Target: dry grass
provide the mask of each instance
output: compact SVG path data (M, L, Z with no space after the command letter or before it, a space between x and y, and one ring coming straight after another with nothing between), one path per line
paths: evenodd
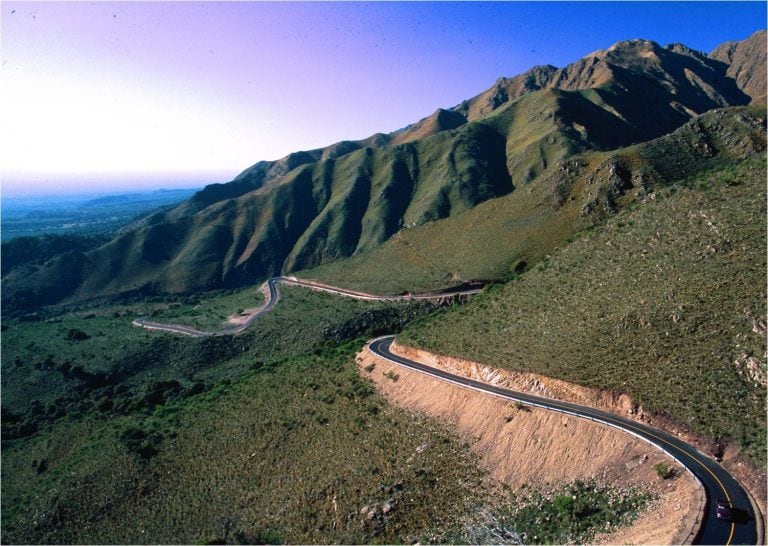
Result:
M759 324L765 314L765 162L761 159L733 164L693 178L682 186L659 191L633 210L615 217L604 227L588 233L543 261L517 280L473 300L468 306L437 314L408 328L400 339L407 344L515 370L532 371L593 387L608 388L633 395L647 411L665 413L710 437L734 439L760 466L765 458L765 391L734 363L743 354L758 359L765 374L766 343Z

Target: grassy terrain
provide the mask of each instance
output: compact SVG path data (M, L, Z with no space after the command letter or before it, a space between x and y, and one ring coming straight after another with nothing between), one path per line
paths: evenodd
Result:
M26 413L35 401L43 406L88 392L119 384L137 386L146 382L176 380L189 384L199 381L215 381L238 373L239 365L229 363L231 357L247 355L265 364L313 350L322 344L339 342L368 332L396 331L407 321L430 310L430 304L401 304L364 302L311 291L299 287L281 286L281 301L272 311L261 318L240 336L196 339L147 331L132 325L130 321L140 316L164 317L168 302L139 301L134 303L74 311L52 316L39 322L4 321L2 341L3 361L2 387L3 407L16 413ZM205 307L223 313L234 313L237 308L226 311L226 305L244 303L236 297L254 297L255 289L203 299Z
M356 374L352 345L342 351L292 359L245 373L240 379L178 402L165 403L148 412L101 421L89 419L59 421L48 433L3 448L3 532L10 541L120 543L209 542L391 542L417 539L420 533L463 520L471 503L482 503L488 486L459 441L439 426L387 407ZM142 443L150 440L157 452L147 459ZM391 503L387 515L381 512L386 502Z
M675 186L657 191L627 212L610 219L605 226L590 231L506 285L492 289L466 306L439 313L408 327L399 339L407 344L515 370L532 371L594 387L613 389L632 394L646 410L666 414L713 438L732 438L760 465L764 465L766 449L765 390L734 362L752 357L758 360L764 382L766 345L759 321L765 321L766 174L764 156L746 161L725 162L705 173L695 174Z
M214 331L223 327L229 316L243 312L244 310L260 306L264 301L264 296L257 286L239 289L219 291L186 297L179 297L163 306L159 305L153 307L150 316L153 321L181 324L194 327L200 329Z
M144 302L64 313L39 322L6 321L3 342L2 532L6 541L20 543L182 543L339 542L364 543L471 541L481 532L499 532L494 522L477 514L511 514L515 500L479 470L466 445L441 425L390 406L358 375L353 356L367 337L383 331L394 331L433 308L429 305L360 302L294 287L282 287L282 302L239 337L192 339L149 332L130 326L131 316L166 304ZM209 308L231 301L231 293L214 300ZM602 510L603 501L595 498L595 510Z
M733 108L706 113L673 133L652 141L609 152L589 151L558 162L557 148L543 150L552 165L538 177L519 186L508 195L486 201L461 214L400 231L381 246L345 259L296 273L300 277L315 278L331 284L380 293L430 290L474 279L504 281L571 240L578 232L600 224L609 216L631 204L641 202L656 188L675 183L733 160L756 156L764 158L765 148L764 112L758 108ZM523 107L526 103L516 103L490 120L500 123L513 107ZM525 127L530 130L538 126L529 124ZM534 114L526 111L521 117Z
M203 542L207 541L392 542L462 522L470 509L455 498L482 503L490 487L460 442L437 425L386 406L358 376L352 356L362 342L350 344L343 340L401 327L404 322L425 313L431 306L359 302L292 287L282 287L282 303L241 336L198 340L147 332L129 325L133 314L157 306L153 302L64 314L39 322L9 321L3 336L3 422L2 529L10 542ZM370 519L359 513L365 505L376 512ZM391 502L386 516L381 505Z

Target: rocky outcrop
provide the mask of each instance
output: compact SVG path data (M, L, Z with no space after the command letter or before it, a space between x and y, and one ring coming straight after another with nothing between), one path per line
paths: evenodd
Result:
M745 40L741 41L727 42L719 46L710 53L709 57L727 65L727 76L734 79L739 88L745 93L750 96L753 104L766 104L766 66L767 60L766 47L766 30L759 30Z

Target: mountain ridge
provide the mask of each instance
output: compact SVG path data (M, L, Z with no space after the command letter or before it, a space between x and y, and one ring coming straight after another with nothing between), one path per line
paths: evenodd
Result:
M752 98L752 104L766 104L766 72L764 68L766 63L766 30L759 30L743 41L726 42L717 47L709 54L709 58L722 62L728 65L726 74L735 80L741 89Z
M368 147L375 148L399 144L460 126L455 117L448 123L440 123L436 118L454 113L464 116L464 122L473 121L486 116L504 104L525 94L548 88L575 90L606 83L599 79L589 80L585 86L584 79L569 77L572 73L593 75L595 60L603 60L611 54L636 44L665 49L691 57L705 64L708 59L723 62L721 57L732 58L735 52L760 50L760 40L765 41L765 31L758 31L746 40L729 42L717 47L709 56L676 42L663 48L654 42L640 39L620 41L605 50L595 51L563 68L547 65L536 66L516 76L499 78L492 87L452 108L438 108L433 114L405 127L389 133L376 133L364 139L352 141L340 141L325 147L291 153L280 159L272 161L260 161L240 173L229 183L209 185L190 201L200 204L211 204L210 198L218 200L235 197L258 188L263 184L284 175L289 171L301 165L322 160L337 158L356 150ZM765 63L765 53L761 59L758 55L756 64ZM184 212L191 210L195 212L200 208L184 207ZM737 55L743 65L744 55ZM709 65L714 72L717 65ZM489 102L491 106L478 103Z
M343 141L321 149L296 152L274 162L258 162L229 183L208 186L169 212L159 212L124 229L113 241L86 253L69 252L40 267L32 267L4 280L4 299L10 309L129 293L179 293L249 284L279 273L298 271L372 250L403 230L464 213L486 200L506 195L530 183L558 161L589 150L607 150L660 137L699 114L717 107L747 104L752 100L727 73L729 65L676 43L665 48L646 40L629 40L591 54L559 70L552 66L536 67L514 78L498 80L494 87L451 109L441 109L416 123L389 134L377 134L359 141ZM742 43L727 47L735 53L754 46ZM744 57L739 55L739 74L747 70ZM64 274L68 282L56 282Z

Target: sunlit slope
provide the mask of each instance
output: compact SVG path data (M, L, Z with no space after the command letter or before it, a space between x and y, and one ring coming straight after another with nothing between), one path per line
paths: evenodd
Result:
M417 256L418 268L407 270L411 290L423 285L443 285L459 278L501 276L512 257L525 258L544 237L544 252L567 237L596 208L583 200L584 182L567 188L560 182L569 175L553 172L530 186L544 171L578 153L609 150L661 136L699 114L717 106L745 104L751 100L726 73L728 65L677 44L665 48L646 40L631 40L590 55L562 69L540 68L503 82L501 93L483 94L452 110L439 109L431 116L401 130L358 141L344 141L322 149L297 152L278 161L257 163L228 184L209 186L172 211L156 214L132 225L103 247L86 252L72 251L45 264L28 267L3 280L4 310L12 312L52 303L137 293L183 292L256 283L274 274L292 272L374 252L387 241L408 246L403 254ZM512 194L512 211L497 211L493 203L461 220L461 229L449 240L411 241L411 230L447 218L461 218L483 202ZM485 233L484 215L505 215L505 227ZM587 165L563 167L580 170L597 168L604 156L584 156ZM569 200L552 211L551 202L562 198L564 191ZM466 247L472 263L456 256Z
M453 108L471 120L479 119L525 94L542 89L581 90L596 89L607 105L624 116L626 120L646 135L646 139L674 129L693 114L727 105L746 104L753 89L743 87L738 75L743 72L758 74L765 68L765 54L758 53L765 43L765 31L755 34L746 40L725 44L716 50L721 52L711 58L681 44L671 44L665 47L648 40L633 40L621 41L604 50L598 50L567 66L559 69L550 65L535 67L524 73L511 78L500 78L493 87ZM754 79L754 91L765 93L765 81ZM739 52L728 58L725 50ZM731 59L739 65L734 69L730 68Z
M766 60L767 56L766 31L762 30L754 33L747 40L723 43L711 52L709 57L727 65L727 75L735 80L740 89L752 98L752 104L766 104Z
M601 110L581 94L545 91L524 96L483 122L474 122L409 143L377 149L365 148L337 158L299 166L271 183L237 198L214 203L193 214L151 222L140 228L127 231L94 252L69 255L72 284L79 284L75 298L139 291L181 292L253 282L279 272L302 269L349 256L377 247L405 226L416 226L462 213L491 198L507 194L553 162L582 150L607 145L611 124L620 129L625 124L618 118ZM59 275L65 260L58 260L15 279L15 286L45 285ZM594 122L594 140L577 128ZM30 298L50 298L51 294L30 294Z
M668 136L611 152L587 152L555 163L534 181L517 187L511 194L485 202L462 215L430 223L418 228L403 230L385 244L372 251L307 271L299 272L299 276L318 278L328 282L359 289L392 292L432 289L470 279L505 279L549 253L577 233L625 206L644 201L657 188L709 169L725 161L763 156L765 148L764 112L759 108L743 107L713 111L693 120Z
M631 210L612 217L606 225L577 239L516 279L458 309L436 315L430 320L407 328L401 341L435 351L510 369L532 371L588 385L632 394L646 411L668 415L712 438L731 438L764 465L765 449L765 307L766 173L763 153L749 160L719 162L712 170L701 172L682 183L657 190Z

